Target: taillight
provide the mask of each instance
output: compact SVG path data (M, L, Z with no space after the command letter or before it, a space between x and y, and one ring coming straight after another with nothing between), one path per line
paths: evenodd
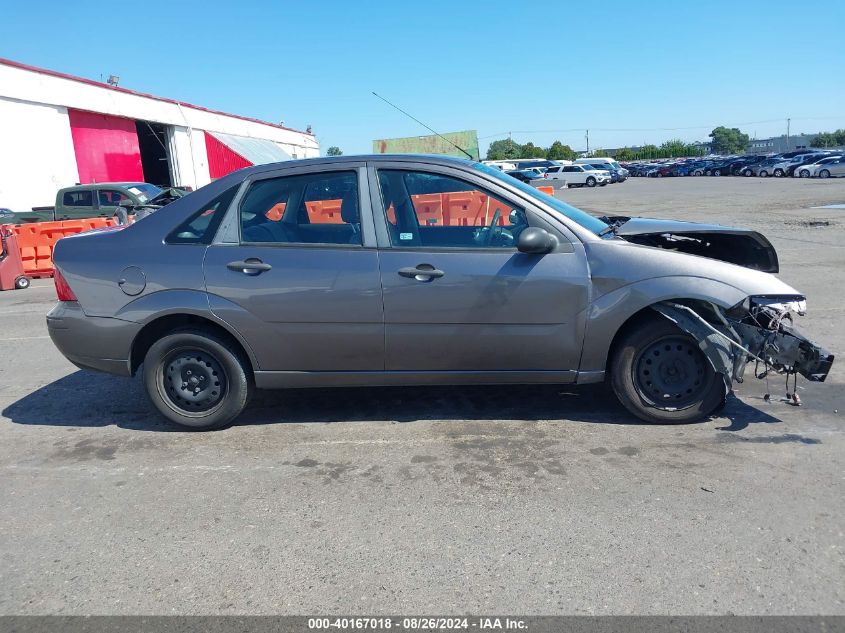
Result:
M59 302L60 301L77 301L77 298L60 272L58 268L54 268L54 282Z

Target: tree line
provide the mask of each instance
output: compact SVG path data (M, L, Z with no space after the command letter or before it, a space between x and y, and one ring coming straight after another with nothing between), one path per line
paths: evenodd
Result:
M581 154L559 141L555 141L546 149L531 142L517 143L509 138L494 141L489 145L486 160L501 160L541 158L551 160L573 160ZM687 143L679 139L670 139L659 145L649 144L639 147L624 147L613 151L613 157L622 161L645 159L688 157L703 156L707 151L699 144ZM710 152L725 155L744 153L750 145L750 136L737 128L718 126L708 135L710 139ZM812 147L820 148L845 146L845 129L839 129L834 132L819 133L811 142ZM608 152L599 147L590 152L590 156L608 156Z
M834 132L827 132L821 133L812 139L811 144L812 147L823 148L845 146L845 129L838 129Z

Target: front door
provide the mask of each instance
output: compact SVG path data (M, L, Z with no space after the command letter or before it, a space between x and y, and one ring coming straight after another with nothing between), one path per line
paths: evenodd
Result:
M383 316L377 250L367 246L361 220L360 179L366 177L362 169L346 164L337 169L288 175L261 175L250 182L237 204L237 242L210 245L203 263L211 310L238 330L255 352L261 371L382 371L384 366Z
M388 244L379 253L384 302L386 370L393 371L486 372L576 371L578 366L587 298L588 275L584 253L561 235L559 247L547 255L522 254L516 250L517 235L527 226L544 224L535 212L495 192L483 181L447 167L422 166L417 170L400 166L375 170L382 208L375 211L376 222L384 222Z

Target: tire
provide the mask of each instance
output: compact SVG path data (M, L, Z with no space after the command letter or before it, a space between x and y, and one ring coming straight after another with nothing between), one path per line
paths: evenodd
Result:
M710 416L724 405L726 392L724 380L713 368L694 339L665 318L656 314L640 321L625 333L615 347L610 368L611 386L621 404L635 416L647 422L665 424L697 422Z
M595 178L591 176L586 179L586 185L591 188L596 186L596 180Z
M717 176L715 177L721 176L721 170L717 169L711 173L712 176Z
M753 171L749 169L747 169L742 172L743 176L748 177L754 176L753 175Z
M143 378L148 397L157 410L170 421L180 426L194 430L211 430L227 426L244 410L252 394L253 382L248 360L228 342L211 331L201 329L187 328L173 331L152 344L144 359Z
M765 178L769 175L767 171L765 170L761 170L758 175L759 175L759 177Z
M825 169L820 171L818 175L820 179L821 178L826 179L830 177L830 173L829 170Z
M801 169L803 170L800 170L799 175L801 178L808 178L810 175L809 170L805 169Z
M779 168L774 170L773 175L774 177L778 177L779 178L784 176L784 173L782 169Z
M20 276L15 279L15 285L14 283L16 289L26 289L30 287L30 279L25 276Z

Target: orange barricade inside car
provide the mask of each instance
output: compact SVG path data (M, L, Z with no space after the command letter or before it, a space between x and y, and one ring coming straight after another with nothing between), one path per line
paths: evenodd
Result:
M90 218L88 219L33 223L14 225L5 225L4 228L12 232L16 237L24 273L31 277L43 277L52 276L53 272L52 254L55 243L63 237L95 229L114 225L116 223L110 218Z

